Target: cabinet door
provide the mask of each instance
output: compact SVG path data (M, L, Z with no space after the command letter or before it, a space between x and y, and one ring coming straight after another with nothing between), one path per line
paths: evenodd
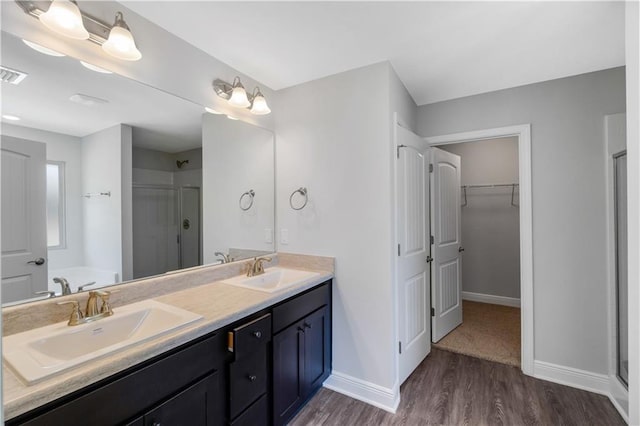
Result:
M304 393L305 399L311 393L319 388L330 373L331 346L330 323L330 314L327 306L316 311L303 319L304 339L304 352L303 356L304 364Z
M291 325L273 337L273 389L274 421L275 425L285 424L304 401L304 362L303 358L304 344L304 330L302 322Z
M222 420L220 414L217 409L219 400L223 397L219 390L218 373L214 373L206 377L200 381L189 387L151 411L144 415L144 422L145 426L158 426L162 425L183 426L209 426L222 424Z

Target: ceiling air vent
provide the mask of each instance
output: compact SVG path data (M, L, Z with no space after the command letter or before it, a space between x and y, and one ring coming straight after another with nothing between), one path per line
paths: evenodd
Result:
M0 81L10 83L16 85L18 84L28 76L28 74L23 72L5 67L0 65Z

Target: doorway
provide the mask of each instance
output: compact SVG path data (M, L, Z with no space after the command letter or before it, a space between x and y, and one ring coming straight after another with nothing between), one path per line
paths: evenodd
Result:
M459 259L461 274L459 285L461 289L461 322L443 331L448 334L434 337L434 347L519 367L521 356L520 316L519 199L518 166L518 138L507 137L448 144L437 146L438 150L443 150L457 158L460 163L459 211L461 226L461 248L463 252ZM434 204L440 202L436 197Z
M517 139L518 159L517 169L518 181L518 201L519 254L520 310L520 322L521 337L520 342L521 350L520 365L523 372L528 375L533 375L534 366L533 359L534 348L533 329L533 265L532 226L531 163L531 132L529 124L459 133L425 138L430 146L440 146L500 138L513 137Z

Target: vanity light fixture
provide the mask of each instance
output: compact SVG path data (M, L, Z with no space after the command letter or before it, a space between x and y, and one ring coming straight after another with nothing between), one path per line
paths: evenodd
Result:
M205 107L205 111L212 114L219 115L223 114L223 113L218 111L214 109L209 107Z
M5 114L1 117L7 120L14 121L19 121L20 119L21 118L13 115L11 115Z
M112 72L103 68L97 66L83 61L79 61L82 65L83 66L88 69L99 73L108 74L112 74Z
M89 33L84 26L81 13L75 1L69 0L53 0L48 10L39 16L40 22L51 30L67 37L80 40L85 40L89 38Z
M67 55L61 53L28 40L22 39L22 40L26 45L40 53L45 54L51 56L59 57L63 57Z
M102 44L102 49L109 54L119 59L130 61L136 61L142 58L141 52L137 49L133 36L128 26L124 20L121 12L116 13L115 21L110 31L107 41Z
M105 52L116 58L129 61L139 60L142 56L141 52L137 49L133 36L120 11L116 13L115 21L113 25L104 22L99 19L81 11L74 0L53 0L50 4L48 11L40 7L48 2L28 0L14 0L17 4L26 14L41 21L47 28L71 38L82 40L88 40L102 47Z
M232 106L240 108L248 108L252 114L261 115L269 114L271 111L267 104L266 99L257 86L252 94L248 94L241 82L239 77L236 76L232 84L219 79L214 80L213 85L214 90L218 96L226 100Z

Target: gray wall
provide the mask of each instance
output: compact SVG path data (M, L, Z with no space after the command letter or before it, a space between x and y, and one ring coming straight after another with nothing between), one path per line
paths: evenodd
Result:
M465 248L462 265L462 291L520 299L519 224L519 209L511 205L511 188L467 189L467 205L462 207L462 243ZM511 137L440 146L440 148L461 156L461 185L518 183L518 138Z
M422 106L418 109L419 131L424 137L527 123L532 124L532 158L534 319L535 359L603 374L607 373L607 353L606 224L604 115L625 111L625 68L618 68Z
M389 89L391 68L388 63L381 63L331 76L279 91L274 111L277 136L277 206L278 228L288 230L289 244L278 244L278 251L332 256L336 257L336 277L334 281L333 334L333 372L391 390L395 383L394 359L395 353L393 317L391 215L391 187L390 183L392 151L390 142L391 102ZM300 186L308 187L310 201L305 209L295 212L289 205L289 194Z

